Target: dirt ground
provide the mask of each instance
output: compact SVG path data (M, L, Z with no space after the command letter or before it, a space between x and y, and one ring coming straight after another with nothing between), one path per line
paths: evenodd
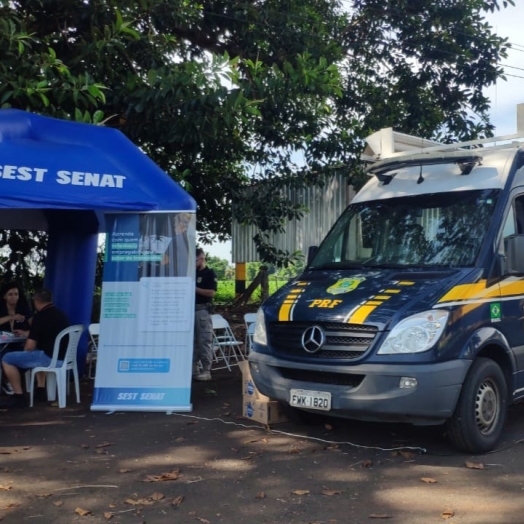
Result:
M482 456L463 455L449 446L438 428L414 428L410 426L331 420L316 426L299 426L287 421L268 428L242 418L241 376L238 368L217 372L210 383L194 383L191 414L90 412L93 381L82 381L82 404L77 405L71 396L64 410L45 403L25 410L0 412L0 523L92 523L151 524L192 523L357 524L381 521L406 524L458 523L467 524L497 524L524 523L524 405L512 406L502 444L495 452Z

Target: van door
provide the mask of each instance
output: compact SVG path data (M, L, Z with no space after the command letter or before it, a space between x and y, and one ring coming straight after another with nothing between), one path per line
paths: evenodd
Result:
M504 334L514 353L516 360L517 373L515 383L516 394L521 389L519 396L524 395L524 274L514 274L510 275L506 273L500 281L501 299L500 325L495 327ZM505 255L505 239L511 235L524 234L524 193L517 192L511 202L505 220L499 250L500 255ZM492 314L492 323L494 319Z

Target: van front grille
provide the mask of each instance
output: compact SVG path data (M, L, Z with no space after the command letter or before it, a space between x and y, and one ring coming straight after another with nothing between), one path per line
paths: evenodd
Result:
M338 323L306 322L273 322L268 324L268 338L270 346L276 356L291 358L326 359L352 360L363 356L375 339L378 329L373 326ZM313 326L318 326L324 332L325 341L320 350L314 353L307 353L302 345L302 338L306 329Z

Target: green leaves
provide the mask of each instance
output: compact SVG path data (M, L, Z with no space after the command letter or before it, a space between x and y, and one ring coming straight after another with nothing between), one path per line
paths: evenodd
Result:
M492 133L488 102L482 89L502 77L500 62L508 43L494 34L483 14L514 4L510 0L414 1L357 0L351 4L336 0L303 0L240 2L201 0L151 0L100 2L73 0L66 2L2 2L0 11L0 106L22 108L56 117L117 127L194 196L198 204L198 228L203 242L229 237L232 201L241 220L261 230L255 241L265 261L286 265L294 256L271 248L271 232L284 230L288 220L308 211L290 200L284 188L320 184L333 172L343 170L349 183L358 186L363 179L358 160L365 135L389 125L407 133L451 141ZM246 193L239 190L254 183L258 190Z

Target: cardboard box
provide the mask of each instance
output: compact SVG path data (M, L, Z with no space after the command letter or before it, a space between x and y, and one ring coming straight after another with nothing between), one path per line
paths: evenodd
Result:
M268 401L271 399L266 396L261 394L256 387L253 380L251 375L248 361L243 361L238 364L242 372L242 394L244 397L248 397L252 398L256 400L264 401Z
M272 424L287 421L287 418L279 402L277 401L273 401L257 400L249 396L243 396L243 417L264 424Z

